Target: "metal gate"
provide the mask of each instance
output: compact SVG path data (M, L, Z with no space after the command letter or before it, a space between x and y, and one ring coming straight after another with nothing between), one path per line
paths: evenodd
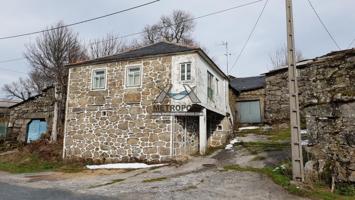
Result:
M41 138L42 134L44 134L47 130L47 122L45 120L35 119L37 120L33 120L29 123L27 133L27 143L30 143L31 141L35 141Z
M256 101L245 101L237 102L237 109L240 123L259 123L263 122L261 120L260 101L258 100L254 100Z

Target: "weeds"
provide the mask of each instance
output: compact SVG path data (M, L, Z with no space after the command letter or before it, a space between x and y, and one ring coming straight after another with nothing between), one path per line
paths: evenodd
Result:
M145 183L156 182L162 181L167 179L167 177L160 177L160 178L146 179L141 182Z
M224 170L229 170L245 172L254 172L263 174L269 177L277 184L281 186L285 189L292 194L298 195L299 196L306 197L314 199L333 200L349 200L355 198L345 196L338 194L331 193L329 189L325 187L320 185L311 187L301 187L291 184L291 174L289 166L284 164L274 169L268 167L262 168L242 167L238 165L229 165L224 167ZM352 194L346 192L353 191L345 188L346 194Z
M114 180L113 180L110 182L103 184L91 186L90 185L89 189L96 188L104 186L112 185L113 184L124 181L126 179L116 179Z

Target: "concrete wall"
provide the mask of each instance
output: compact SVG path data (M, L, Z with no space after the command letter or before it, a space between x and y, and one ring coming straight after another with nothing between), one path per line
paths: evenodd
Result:
M192 87L196 87L195 91L197 95L201 102L200 105L208 109L218 113L224 115L228 112L228 99L227 101L228 93L228 80L222 76L219 72L207 63L205 61L199 54L195 53L191 54L178 55L172 57L172 83L174 87L172 91L181 91L183 88L182 84L188 84ZM208 70L213 76L219 80L218 87L218 94L214 94L214 98L212 101L208 99L207 94L207 72ZM180 81L180 64L185 62L191 62L191 73L192 77L191 81ZM187 104L190 103L188 98L184 99Z

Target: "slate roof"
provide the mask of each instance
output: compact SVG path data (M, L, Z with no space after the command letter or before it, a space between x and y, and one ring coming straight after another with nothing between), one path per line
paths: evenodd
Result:
M67 65L69 66L73 66L85 64L93 64L98 63L96 64L103 63L113 61L118 61L134 59L151 56L157 55L168 54L174 54L184 52L197 51L201 50L200 48L183 46L181 45L165 42L160 42L140 48L121 53L110 56L103 57L91 60L81 62Z
M0 108L8 108L18 103L19 101L4 99L0 99Z
M236 78L231 79L230 84L234 89L240 92L253 90L263 88L265 87L265 76L256 76L252 77Z

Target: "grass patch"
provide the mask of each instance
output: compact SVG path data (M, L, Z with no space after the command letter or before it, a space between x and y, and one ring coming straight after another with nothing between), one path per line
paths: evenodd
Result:
M62 147L61 143L55 144L44 143L43 141L38 141L38 142L27 145L18 149L19 151L11 154L0 156L0 170L5 171L12 173L30 173L48 171L58 171L70 173L80 172L80 171L84 170L84 165L80 162L71 162L63 161L61 155Z
M7 171L13 173L28 173L35 172L48 171L60 168L62 164L58 162L55 162L45 161L39 158L39 156L34 154L35 155L23 156L22 156L14 161L10 161L5 159L0 159L0 170Z
M263 135L268 136L268 139L273 142L282 141L290 141L291 134L290 129L278 129L264 130L260 128L258 129L250 129L239 131L238 132L238 136L245 136L249 134L259 135Z
M248 150L251 154L255 155L263 152L278 151L282 151L288 148L290 148L290 144L288 143L270 142L242 142L237 144L243 147Z
M160 178L146 179L141 182L145 183L156 182L162 181L167 179L167 177L160 177Z
M258 129L249 129L241 130L237 132L238 136L245 136L249 134L262 135L266 134L267 132L260 128L256 128Z
M310 187L306 187L302 188L295 185L291 184L291 181L289 169L283 168L276 168L276 170L268 167L259 169L259 168L246 167L242 167L238 165L229 165L224 167L224 170L231 170L245 172L254 172L264 174L269 177L277 184L281 186L290 193L303 197L307 197L312 199L335 200L350 200L355 198L353 197L346 196L330 192L330 189L325 186L319 186L321 185Z
M101 187L110 185L124 181L126 179L116 179L114 180L113 180L110 182L102 184L91 186L90 185L89 189Z
M273 142L284 141L290 141L291 135L290 129L280 129L276 130L270 131L269 136L269 140Z

